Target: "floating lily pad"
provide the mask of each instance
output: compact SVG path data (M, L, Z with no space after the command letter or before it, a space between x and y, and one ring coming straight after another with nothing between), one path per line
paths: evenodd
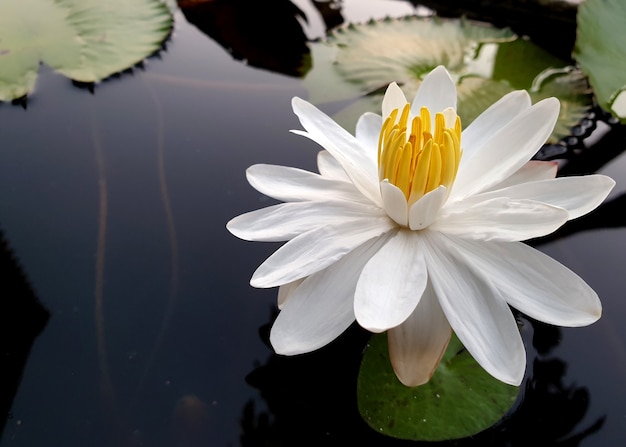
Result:
M350 103L334 117L348 128L353 128L358 116L366 111L379 112L381 98L385 88L392 81L398 82L409 99L413 97L425 75L438 65L444 65L455 79L458 91L458 111L465 127L491 104L510 91L520 89L528 90L534 102L549 96L557 96L562 104L561 114L552 139L557 140L569 134L570 128L579 121L592 102L590 89L583 74L567 62L557 58L528 40L517 36L510 29L499 29L484 23L460 19L427 18L412 16L400 19L387 19L349 26L335 30L328 38L321 42L312 43L313 68L304 81L310 92L310 100L315 103L344 100Z
M358 405L361 415L370 426L380 433L403 439L426 441L457 439L473 435L490 427L500 420L514 406L520 388L505 384L489 375L468 353L457 338L453 337L443 358L434 375L428 383L412 388L402 385L396 377L390 364L386 334L375 334L372 338L365 352L358 379Z
M0 101L7 101L21 97L32 91L35 85L40 62L44 63L73 80L86 83L97 82L113 74L131 67L156 51L168 36L173 25L173 15L167 4L161 0L1 0L0 5Z
M626 14L626 3L622 0L587 0L579 6L577 18L578 27L576 44L573 55L584 73L589 76L589 81L593 88L600 105L618 117L622 122L626 122L626 30L625 26Z

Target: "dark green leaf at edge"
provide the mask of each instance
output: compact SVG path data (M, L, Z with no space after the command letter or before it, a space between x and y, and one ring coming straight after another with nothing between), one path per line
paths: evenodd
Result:
M359 412L366 422L378 432L396 438L419 441L438 441L462 438L473 435L490 427L500 420L513 406L519 393L519 387L508 385L492 377L473 359L454 335L442 360L434 375L427 384L416 387L406 387L398 381L390 364L386 334L374 334L365 351L358 379L357 392Z
M616 115L622 123L626 123L626 115L621 109L618 113L614 108L614 102L618 94L626 90L626 41L624 29L624 15L626 11L626 3L622 0L587 0L579 6L577 16L577 36L575 46L572 55L579 65L581 69L588 77L600 106Z

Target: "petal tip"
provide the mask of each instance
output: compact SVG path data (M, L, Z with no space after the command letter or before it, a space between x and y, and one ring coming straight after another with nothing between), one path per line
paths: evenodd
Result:
M391 328L383 326L373 321L370 321L370 317L369 319L368 316L364 315L358 311L358 308L355 308L355 317L358 324L364 329L372 333L381 333Z
M307 103L307 101L297 96L294 96L291 101L292 107L297 107L302 104L305 103Z
M546 112L554 115L554 120L556 120L560 111L560 100L555 97L549 97L542 100L535 104L536 109L547 109Z
M420 369L415 370L415 368L407 367L406 365L398 364L397 360L396 362L392 362L392 367L397 378L404 386L413 388L419 386L427 384L435 373L439 364L439 362L433 366L431 370L427 371L424 371Z
M227 222L225 226L225 227L231 234L235 235L234 231L236 231L234 228L234 223L232 222L236 221L237 217L235 217Z
M276 354L286 356L291 356L296 355L301 353L291 345L285 337L280 334L277 334L274 330L273 326L269 338L270 343Z
M510 367L508 371L500 370L502 371L492 372L488 371L492 376L504 383L516 387L520 386L525 376L526 364L526 360L525 355L521 363L520 367L514 369Z
M434 73L438 75L443 75L445 74L448 78L452 79L449 72L445 67L444 65L438 65L438 66L434 68L431 72L431 74Z
M249 282L250 286L256 288L270 288L273 286L267 284L263 277L261 277L258 273L258 268L254 273Z

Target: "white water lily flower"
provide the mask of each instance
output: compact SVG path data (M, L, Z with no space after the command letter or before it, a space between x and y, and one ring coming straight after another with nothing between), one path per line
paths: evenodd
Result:
M596 293L577 275L553 259L521 242L552 233L567 221L592 211L604 200L616 182L603 175L556 178L556 164L530 160L552 132L559 112L559 101L552 97L532 105L526 91L507 94L462 131L456 112L456 88L446 69L438 66L424 80L410 105L396 83L389 85L382 103L382 116L368 112L359 118L354 136L308 102L295 97L291 105L305 130L293 132L311 138L324 148L317 157L320 174L283 166L255 165L247 169L247 179L256 190L283 203L238 216L226 226L238 238L259 241L287 241L254 272L250 285L263 288L279 286L279 313L269 336L276 353L291 355L312 351L332 341L355 321L371 332L388 331L390 358L398 379L408 387L426 383L435 371L453 331L478 363L494 377L509 384L520 385L525 371L525 349L509 305L535 319L559 326L584 326L599 319L602 307Z

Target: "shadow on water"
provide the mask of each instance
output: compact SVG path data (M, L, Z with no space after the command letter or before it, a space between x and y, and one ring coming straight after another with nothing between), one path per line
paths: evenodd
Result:
M4 236L0 230L0 354L2 358L2 380L0 384L0 403L3 419L0 431L1 436L7 419L10 415L11 406L19 385L30 351L35 340L45 327L50 316L49 312L42 306Z

